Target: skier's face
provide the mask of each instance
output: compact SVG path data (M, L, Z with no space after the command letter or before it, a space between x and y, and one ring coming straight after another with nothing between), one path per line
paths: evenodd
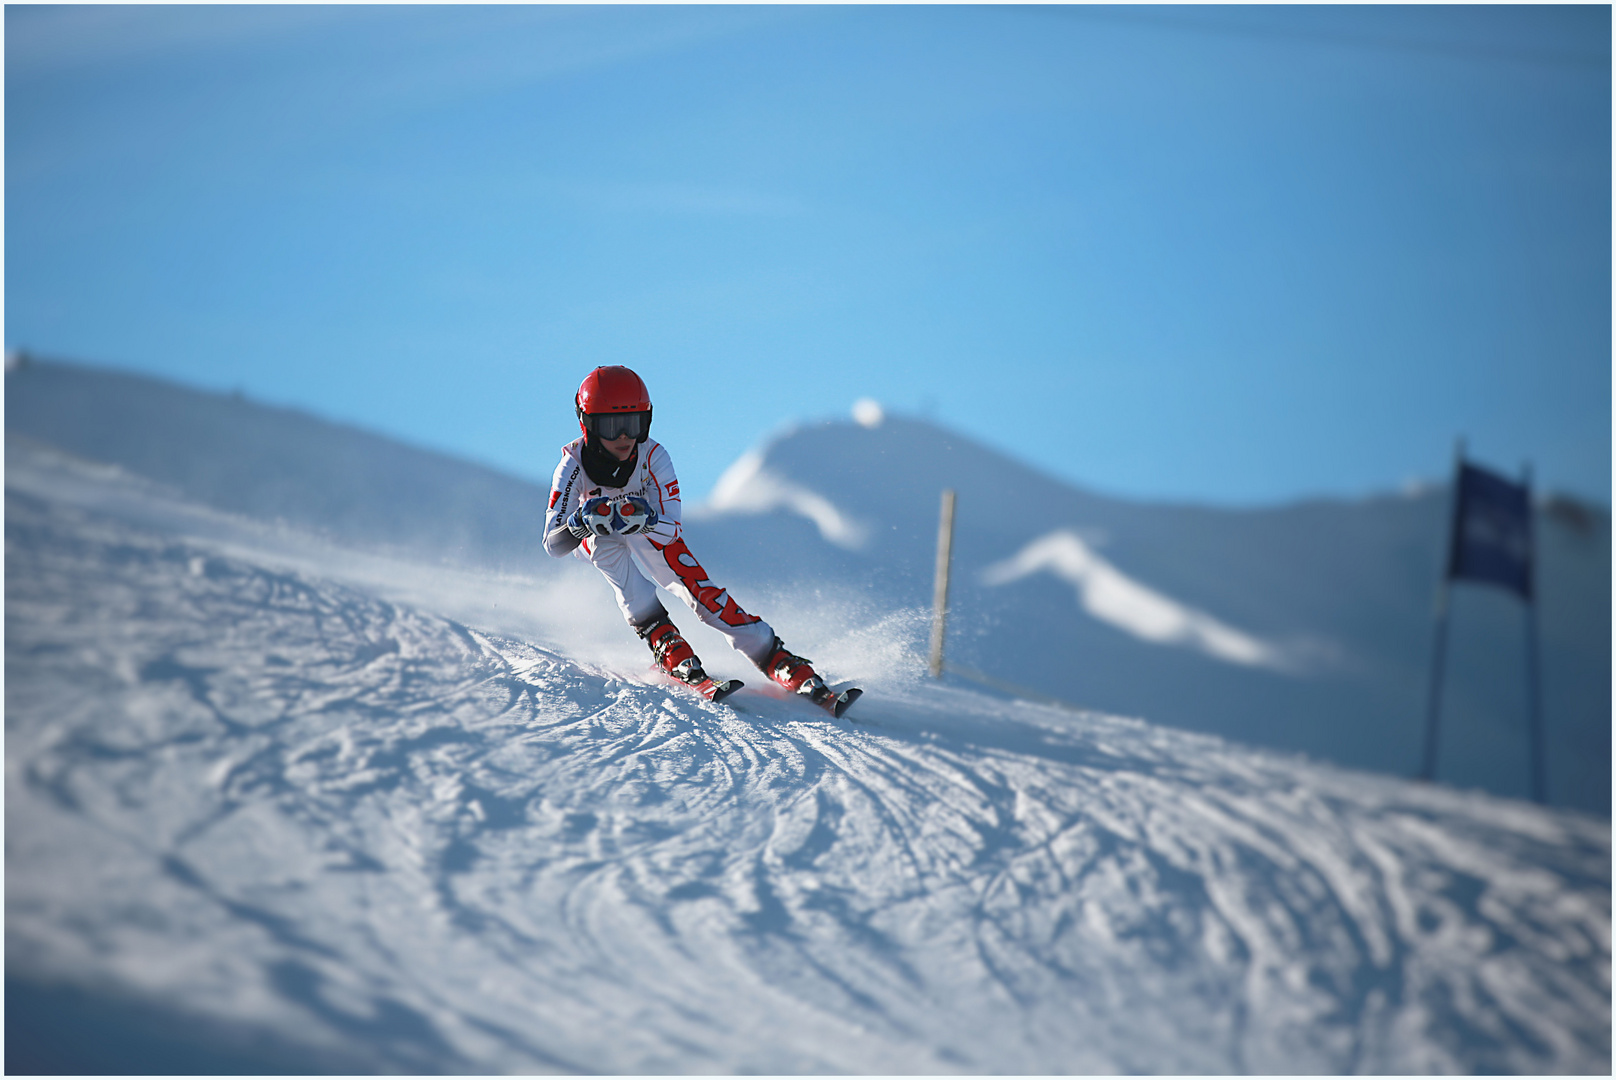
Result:
M611 454L620 461L626 461L631 456L637 441L634 436L625 434L615 439L607 440L601 440L601 445Z

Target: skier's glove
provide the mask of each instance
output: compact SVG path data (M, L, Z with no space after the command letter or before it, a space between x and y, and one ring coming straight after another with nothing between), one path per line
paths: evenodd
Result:
M580 540L585 539L593 535L611 535L614 530L612 525L615 515L611 500L597 496L580 505L565 522L569 532Z
M644 497L635 495L623 497L616 505L617 517L623 524L616 531L626 535L648 531L658 523L659 517Z

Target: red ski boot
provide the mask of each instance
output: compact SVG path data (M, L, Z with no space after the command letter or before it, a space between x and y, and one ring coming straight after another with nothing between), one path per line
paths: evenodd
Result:
M735 680L714 681L706 674L693 650L668 619L664 616L638 632L646 640L660 669L672 678L692 687L709 699L718 701L742 687L742 683Z
M773 680L790 691L802 695L839 718L862 693L860 689L852 688L839 694L829 689L815 671L809 661L786 650L780 638L776 637L766 661L758 666Z

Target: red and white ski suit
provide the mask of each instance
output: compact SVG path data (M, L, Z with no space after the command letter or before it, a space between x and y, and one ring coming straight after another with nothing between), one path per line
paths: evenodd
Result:
M767 660L774 642L774 630L764 621L743 611L724 589L714 584L682 539L680 487L669 455L661 444L649 438L640 445L637 465L621 488L598 486L585 471L581 455L585 441L582 436L567 445L553 476L545 525L545 551L556 558L571 554L593 564L611 585L619 607L631 627L639 630L666 612L656 594L657 585L675 594L707 625L724 634L732 646L756 665ZM645 497L660 519L655 527L637 535L590 536L571 548L572 536L559 527L579 505L597 496L615 499L629 494Z

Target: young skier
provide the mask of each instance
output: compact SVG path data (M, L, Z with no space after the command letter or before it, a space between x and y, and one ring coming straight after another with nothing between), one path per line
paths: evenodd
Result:
M652 414L651 398L640 377L624 366L598 367L585 378L574 399L582 436L565 446L553 478L545 525L544 548L553 557L577 556L593 564L606 578L629 625L647 643L660 669L717 701L742 686L738 681L713 682L655 594L657 585L679 596L704 623L723 633L733 647L776 682L840 716L861 691L831 692L805 658L790 653L767 623L743 610L724 589L714 584L681 537L679 485L667 450L648 436Z

